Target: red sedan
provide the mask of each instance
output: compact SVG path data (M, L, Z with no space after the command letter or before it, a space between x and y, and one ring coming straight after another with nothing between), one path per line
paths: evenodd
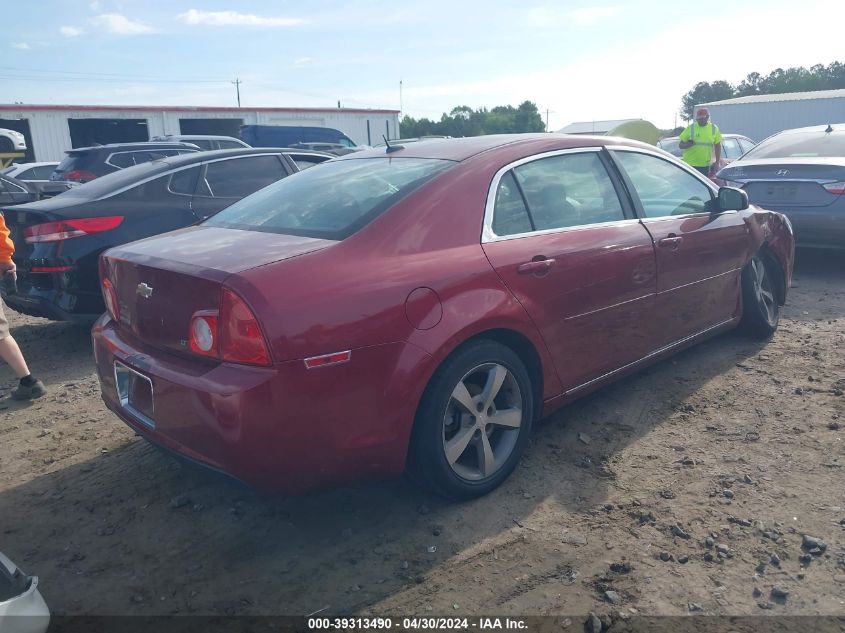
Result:
M793 235L783 215L750 207L744 192L714 185L664 152L634 141L543 134L434 140L350 154L289 177L234 204L202 225L113 248L100 259L107 311L92 329L103 398L110 409L144 437L176 453L259 486L292 492L364 478L397 476L407 469L418 482L455 499L487 494L512 473L526 445L533 422L562 405L680 349L740 324L755 337L774 332L792 275Z

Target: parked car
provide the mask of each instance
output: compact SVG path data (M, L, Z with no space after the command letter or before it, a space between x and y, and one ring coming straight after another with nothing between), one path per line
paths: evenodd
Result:
M221 149L228 149L249 148L250 146L241 140L230 136L202 135L162 135L152 137L149 142L181 142L195 145L202 150L207 151Z
M13 164L0 172L23 183L38 194L37 199L51 197L59 194L80 183L72 181L54 181L50 179L52 173L59 162L34 162L32 163ZM0 200L0 204L4 204L4 201Z
M240 128L241 139L253 147L291 147L297 144L315 142L340 144L350 148L356 147L356 143L342 132L334 128L311 126L252 125L245 125Z
M362 150L363 148L355 147L353 148L343 144L338 143L316 142L304 142L300 143L292 143L291 148L304 149L331 153L335 155L343 155Z
M110 249L101 258L101 279L108 309L91 331L103 400L123 421L156 444L258 486L294 492L360 478L396 476L407 468L416 480L451 498L469 498L490 492L512 472L524 450L533 422L561 405L682 348L739 325L757 337L774 332L792 275L792 234L784 216L750 207L742 191L716 186L654 146L612 138L530 134L434 140L391 151L373 149L338 158L262 189L195 227Z
M0 175L0 206L8 206L21 204L35 201L39 199L38 193L34 187L27 183L6 175Z
M99 145L65 151L67 155L59 164L50 176L53 181L72 181L84 183L125 168L171 156L200 151L198 147L190 144L170 142L162 143L140 142Z
M0 633L43 633L47 630L50 620L50 612L38 589L38 577L26 575L8 558L0 551Z
M0 154L6 153L23 152L27 149L25 138L23 134L14 130L4 128L0 128Z
M416 142L435 139L453 138L451 136L435 135L426 135L428 136L388 139L387 143L383 141L375 144L373 147L386 147L387 144L394 145L403 145Z
M14 258L18 269L18 291L15 295L2 294L9 307L24 313L53 319L91 322L105 310L99 284L97 262L100 253L109 247L191 225L220 211L241 198L298 170L298 160L328 160L332 155L267 149L241 149L210 152L192 152L123 169L72 189L57 198L2 209L16 247Z
M42 182L49 181L52 173L58 165L58 162L32 162L28 163L15 163L4 169L0 173L13 177L19 180L30 182Z
M728 162L735 160L754 147L755 143L750 138L736 134L722 134L722 159ZM657 146L677 157L681 157L684 151L679 148L680 141L679 137L668 137L658 141Z
M792 222L798 246L830 248L845 248L845 123L815 126L784 131L767 138L740 159L720 171L717 175L733 186L742 188L756 205L783 213Z

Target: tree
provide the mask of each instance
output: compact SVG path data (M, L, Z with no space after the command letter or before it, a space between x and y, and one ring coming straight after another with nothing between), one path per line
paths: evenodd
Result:
M486 134L540 132L545 131L544 123L535 103L525 100L516 108L510 105L495 107L490 110L482 107L474 110L468 106L456 106L448 113L443 113L439 121L434 121L424 118L418 120L406 115L401 121L401 132L403 137L416 137L428 135L443 135L456 137L477 136Z
M698 82L682 99L682 108L681 113L684 119L690 122L694 117L694 109L696 105L731 98L735 96L735 89L732 85L725 81L719 80L711 83L707 82Z

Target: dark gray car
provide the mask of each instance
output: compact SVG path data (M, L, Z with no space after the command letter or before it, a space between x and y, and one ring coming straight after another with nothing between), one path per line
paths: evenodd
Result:
M727 185L742 188L747 192L751 203L786 215L793 225L796 243L800 246L845 248L845 123L786 130L767 138L741 158L723 169L717 174Z

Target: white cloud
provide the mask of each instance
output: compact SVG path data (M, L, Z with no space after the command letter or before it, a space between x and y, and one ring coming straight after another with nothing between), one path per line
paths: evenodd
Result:
M301 57L294 60L294 65L299 66L306 65L312 62L313 62L313 58L309 57Z
M11 42L11 47L20 50L27 50L31 49L31 47L28 43L24 42L13 42L12 44Z
M76 37L81 35L85 32L81 28L70 26L61 26L60 29L61 34L67 37Z
M114 34L125 35L146 34L155 32L153 28L143 23L132 20L123 15L111 13L98 15L92 20L94 24L105 29L109 32Z
M213 12L191 9L186 12L178 15L176 18L189 25L228 26L286 27L296 26L304 24L305 20L298 18L260 16L253 14L240 13L233 11L221 11Z

